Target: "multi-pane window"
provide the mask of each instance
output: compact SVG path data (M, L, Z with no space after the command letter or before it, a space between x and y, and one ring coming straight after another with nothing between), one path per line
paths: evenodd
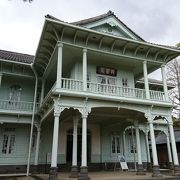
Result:
M114 135L113 137L112 135L111 144L111 149L112 153L120 153L120 136L116 135Z
M9 96L9 101L11 102L16 101L20 101L22 90L21 86L17 85L13 85L10 87Z
M15 141L15 128L5 128L4 131L2 145L2 153L5 154L9 154L13 153L14 149Z
M123 87L127 87L128 86L128 82L127 78L123 78L122 81L122 85Z
M129 149L130 149L130 153L136 153L135 139L134 138L135 138L134 134L132 134L132 132L129 133ZM134 132L133 132L134 133Z
M103 76L97 76L97 82L101 84L114 85L116 85L116 78L115 77Z
M14 149L15 139L15 135L11 134L4 134L3 138L3 142L2 153L5 154L11 154L12 153Z

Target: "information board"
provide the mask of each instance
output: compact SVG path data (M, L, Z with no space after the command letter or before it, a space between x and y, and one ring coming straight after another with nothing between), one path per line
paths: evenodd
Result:
M128 168L126 160L124 156L122 155L118 155L117 158L121 166L121 169L124 170L128 170Z

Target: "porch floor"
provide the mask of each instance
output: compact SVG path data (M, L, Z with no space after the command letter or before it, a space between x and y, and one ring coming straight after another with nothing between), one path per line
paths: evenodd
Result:
M163 176L159 178L155 177L152 177L152 173L150 172L146 172L146 175L136 175L136 172L126 172L118 171L112 172L102 171L100 172L89 172L89 176L91 179L92 180L130 180L128 179L137 180L155 180L159 179L160 180L164 179L167 180L176 180L180 179L179 177L173 177L171 173L163 172L162 173ZM48 174L38 174L35 176L40 178L26 177L16 177L17 180L26 180L40 179L47 180L48 178ZM58 175L59 179L62 180L75 180L78 178L69 178L70 173L61 173L61 171Z

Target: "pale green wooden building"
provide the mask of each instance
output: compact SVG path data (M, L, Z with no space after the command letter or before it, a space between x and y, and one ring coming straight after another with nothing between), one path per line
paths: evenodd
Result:
M167 137L167 143L169 163L174 169L174 174L180 175L179 165L171 116L172 105L169 99L165 71L165 64L179 55L180 50L174 47L158 45L147 42L141 38L116 17L112 11L105 14L73 23L67 23L49 15L46 16L40 39L35 56L0 50L0 173L15 172L26 172L28 176L29 171L49 172L51 179L57 179L57 171L68 169L72 177L77 177L80 170L79 179L89 179L87 170L113 169L119 155L124 156L130 169L136 169L138 174L145 173L146 169L152 164L152 176L160 176L160 172L155 141L154 130L163 131ZM152 81L148 79L147 75L161 67L163 82ZM151 149L151 153L149 146L149 141Z

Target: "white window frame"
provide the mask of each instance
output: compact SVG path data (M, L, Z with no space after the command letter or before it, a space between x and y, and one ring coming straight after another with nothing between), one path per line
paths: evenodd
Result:
M2 146L1 153L4 155L9 155L14 153L15 149L16 137L15 128L5 128L4 130L2 141ZM4 138L6 137L7 139Z
M110 76L106 75L98 75L97 73L96 80L97 78L97 83L100 84L109 85L116 86L117 84L117 77ZM104 79L106 81L102 82L99 82L100 78ZM108 80L112 79L114 80L114 83L108 83L110 82Z
M135 133L133 130L134 136L132 136L132 132L129 132L129 152L132 153L137 153L135 141ZM134 137L134 144L132 138Z
M111 153L114 154L120 154L121 152L121 136L119 135L112 135L111 138ZM113 153L113 140L115 137L115 142L114 147L115 145L114 150L115 150ZM118 149L118 144L119 144L119 148ZM119 143L118 142L119 139Z
M128 87L128 78L122 78L122 86L124 87Z
M10 85L9 92L9 105L12 109L12 107L15 108L17 107L19 103L18 103L21 99L22 91L22 87L19 85L15 84L11 86Z

